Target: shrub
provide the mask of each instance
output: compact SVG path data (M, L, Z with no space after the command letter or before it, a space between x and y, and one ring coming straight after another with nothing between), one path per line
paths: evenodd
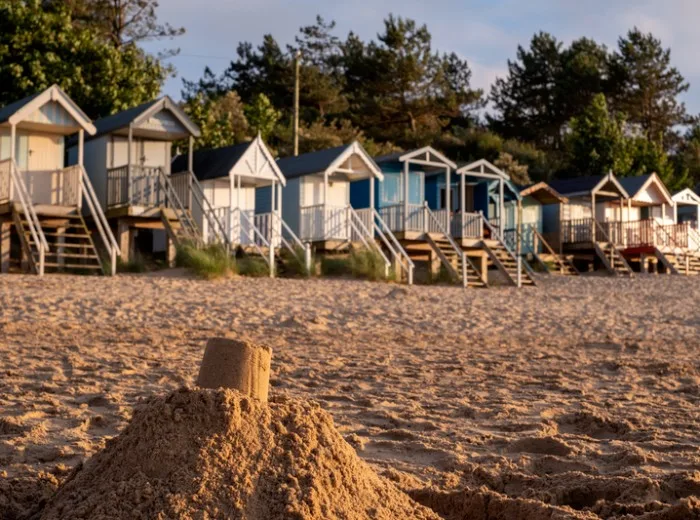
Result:
M293 253L286 249L282 250L279 255L281 266L281 274L286 276L307 278L312 274L306 264L305 259L305 250L298 246L296 246ZM313 266L313 259L311 263Z
M209 245L203 249L199 249L190 244L183 244L177 248L176 259L176 265L189 269L199 276L208 279L223 277L236 273L236 263L234 259L224 246L220 244Z
M148 267L145 258L139 252L135 252L132 257L128 262L124 262L120 259L117 260L117 272L136 273L143 273L147 271ZM107 265L107 270L111 267Z
M239 259L237 263L238 271L239 275L254 277L264 277L269 276L270 269L266 261L262 258L250 256L246 256Z
M362 249L358 249L352 251L349 257L349 263L352 275L356 277L374 281L387 279L386 272L386 265L383 257L377 250Z
M325 256L321 258L321 274L325 276L344 276L351 275L352 271L350 265L349 257L331 256Z

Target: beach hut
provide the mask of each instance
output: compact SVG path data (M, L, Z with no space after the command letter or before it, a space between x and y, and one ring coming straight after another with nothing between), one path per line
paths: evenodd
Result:
M443 268L465 285L486 286L488 278L487 268L489 263L499 268L511 283L517 284L520 277L526 284L532 281L527 272L522 276L517 275L517 261L501 239L500 224L495 216L503 214L504 210L500 201L517 197L517 191L513 193L508 176L486 161L477 161L461 168L434 148L428 146L419 149L375 158L384 176L384 183L375 187L375 202L382 219L395 233L401 244L415 262L428 263L431 273ZM366 201L369 195L369 184L358 183L351 194L353 203Z
M689 188L686 188L676 193L672 197L676 211L676 222L679 223L689 222L693 228L698 229L698 223L700 220L700 197L696 192Z
M592 266L598 261L612 274L632 275L632 270L620 250L624 248L616 222L626 211L628 194L613 172L606 175L581 177L549 181L549 185L560 194L568 199L568 202L543 206L543 235L552 248L561 254L572 256L575 262Z
M85 167L110 224L116 230L122 261L129 262L134 252L153 253L163 252L170 263L174 261L175 246L182 241L200 244L204 241L200 230L193 218L193 211L200 211L212 229L217 229L210 207L192 170L194 140L201 132L175 102L166 96L95 121L96 132L85 143ZM188 142L188 160L181 170L172 170L171 163L174 141ZM69 150L69 160L75 163L76 145Z
M520 188L518 201L514 204L507 204L506 209L506 220L505 239L511 249L516 250L529 262L548 272L565 275L575 276L579 274L569 257L554 249L544 236L544 207L550 205L566 204L569 200L560 194L545 182L539 182L526 187Z
M98 200L83 166L83 146L85 133L92 136L97 130L84 112L56 85L50 88L0 109L0 270L7 273L13 260L21 256L20 266L40 275L47 271L69 271L114 273L119 248L108 226ZM74 165L65 166L65 142L67 137L77 133ZM94 238L87 228L83 213L90 218L98 232Z
M299 260L309 267L310 253L305 245L281 218L282 192L286 180L275 160L260 136L251 141L222 148L195 151L192 159L195 175L210 206L218 226L213 230L201 211L193 210L193 218L201 230L205 241L215 241L223 232L232 246L239 247L247 253L259 254L269 266L271 275L275 272L275 251L284 246L291 254L302 256ZM172 167L173 171L184 171L188 169L189 156L180 154L173 160Z
M358 206L351 205L351 188L354 183L375 179L381 182L384 178L380 169L358 141L351 144L290 157L279 159L278 165L287 182L283 190L282 203L282 217L292 232L305 242L309 242L318 253L347 251L353 247L363 246L376 251L383 257L388 271L393 261L398 276L404 276L412 284L412 263L389 228L385 226L375 207L374 182L368 182L368 194L365 201Z

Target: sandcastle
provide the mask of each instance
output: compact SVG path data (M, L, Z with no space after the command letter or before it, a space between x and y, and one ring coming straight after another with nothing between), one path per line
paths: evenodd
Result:
M271 520L278 519L398 519L439 520L439 516L416 502L369 468L343 439L334 426L332 418L315 403L276 395L266 402L271 350L251 344L218 337L208 345L198 382L219 388L183 388L165 396L155 397L136 409L131 422L122 433L71 475L47 504L40 516L41 520L150 518ZM224 381L246 390L249 394L221 386ZM227 369L237 359L240 363L234 374Z

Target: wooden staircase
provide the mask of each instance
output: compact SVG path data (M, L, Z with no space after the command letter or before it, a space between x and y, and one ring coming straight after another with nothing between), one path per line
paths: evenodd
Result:
M49 250L45 252L44 268L46 272L100 273L109 274L101 261L91 235L81 214L77 212L65 215L38 215L38 221L39 225L49 245ZM13 214L13 221L19 236L22 249L32 271L38 274L39 270L40 255L38 245L33 239L28 221L20 208L15 207Z
M465 268L467 279L466 287L488 288L488 284L479 271L469 259L464 251L462 254L455 250L450 240L443 233L434 237L430 234L426 234L426 239L428 243L442 261L443 265L448 266L448 270L455 279L464 285L462 262L466 262Z
M545 252L539 254L535 252L534 255L541 264L546 268L548 273L566 276L579 276L580 274L570 257L556 252L545 239L535 226L531 227L535 239L534 246L535 251L539 250L537 245L542 244Z
M614 275L621 275L631 277L635 276L630 266L618 248L613 244L609 242L594 242L594 248L596 253L609 272Z
M680 255L670 252L665 252L657 249L656 255L660 262L662 262L671 273L692 276L700 275L700 257L697 256L691 253L685 253Z
M172 240L176 247L188 242L198 247L203 244L203 240L202 235L189 213L189 210L168 208L163 207L161 211L161 219L164 225L168 237Z
M512 285L517 285L518 269L518 264L517 259L513 256L502 242L494 237L490 239L484 239L482 245L483 248L487 253L491 261L506 277ZM520 278L522 286L535 286L536 284L524 261L521 261L520 270Z

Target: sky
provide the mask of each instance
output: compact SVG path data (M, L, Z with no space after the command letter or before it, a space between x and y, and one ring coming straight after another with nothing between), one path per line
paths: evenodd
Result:
M268 32L282 45L292 42L299 28L313 23L317 14L336 22L336 34L343 39L351 29L365 40L373 39L382 31L384 19L390 14L410 18L427 25L433 37L433 49L443 52L454 52L467 59L472 72L472 86L488 90L495 78L505 76L508 59L514 59L518 44L527 46L533 34L541 30L549 32L566 44L583 35L614 48L619 37L635 26L660 38L665 47L671 48L672 61L690 84L690 90L682 97L690 113L700 113L700 60L697 56L700 45L700 33L697 29L700 12L700 0L367 0L160 0L158 19L186 28L186 34L174 40L144 44L151 53L176 46L181 54L170 60L177 70L177 75L166 82L164 92L179 100L183 79L198 80L206 65L216 72L222 71L236 55L236 47L240 41L250 41L256 46Z

